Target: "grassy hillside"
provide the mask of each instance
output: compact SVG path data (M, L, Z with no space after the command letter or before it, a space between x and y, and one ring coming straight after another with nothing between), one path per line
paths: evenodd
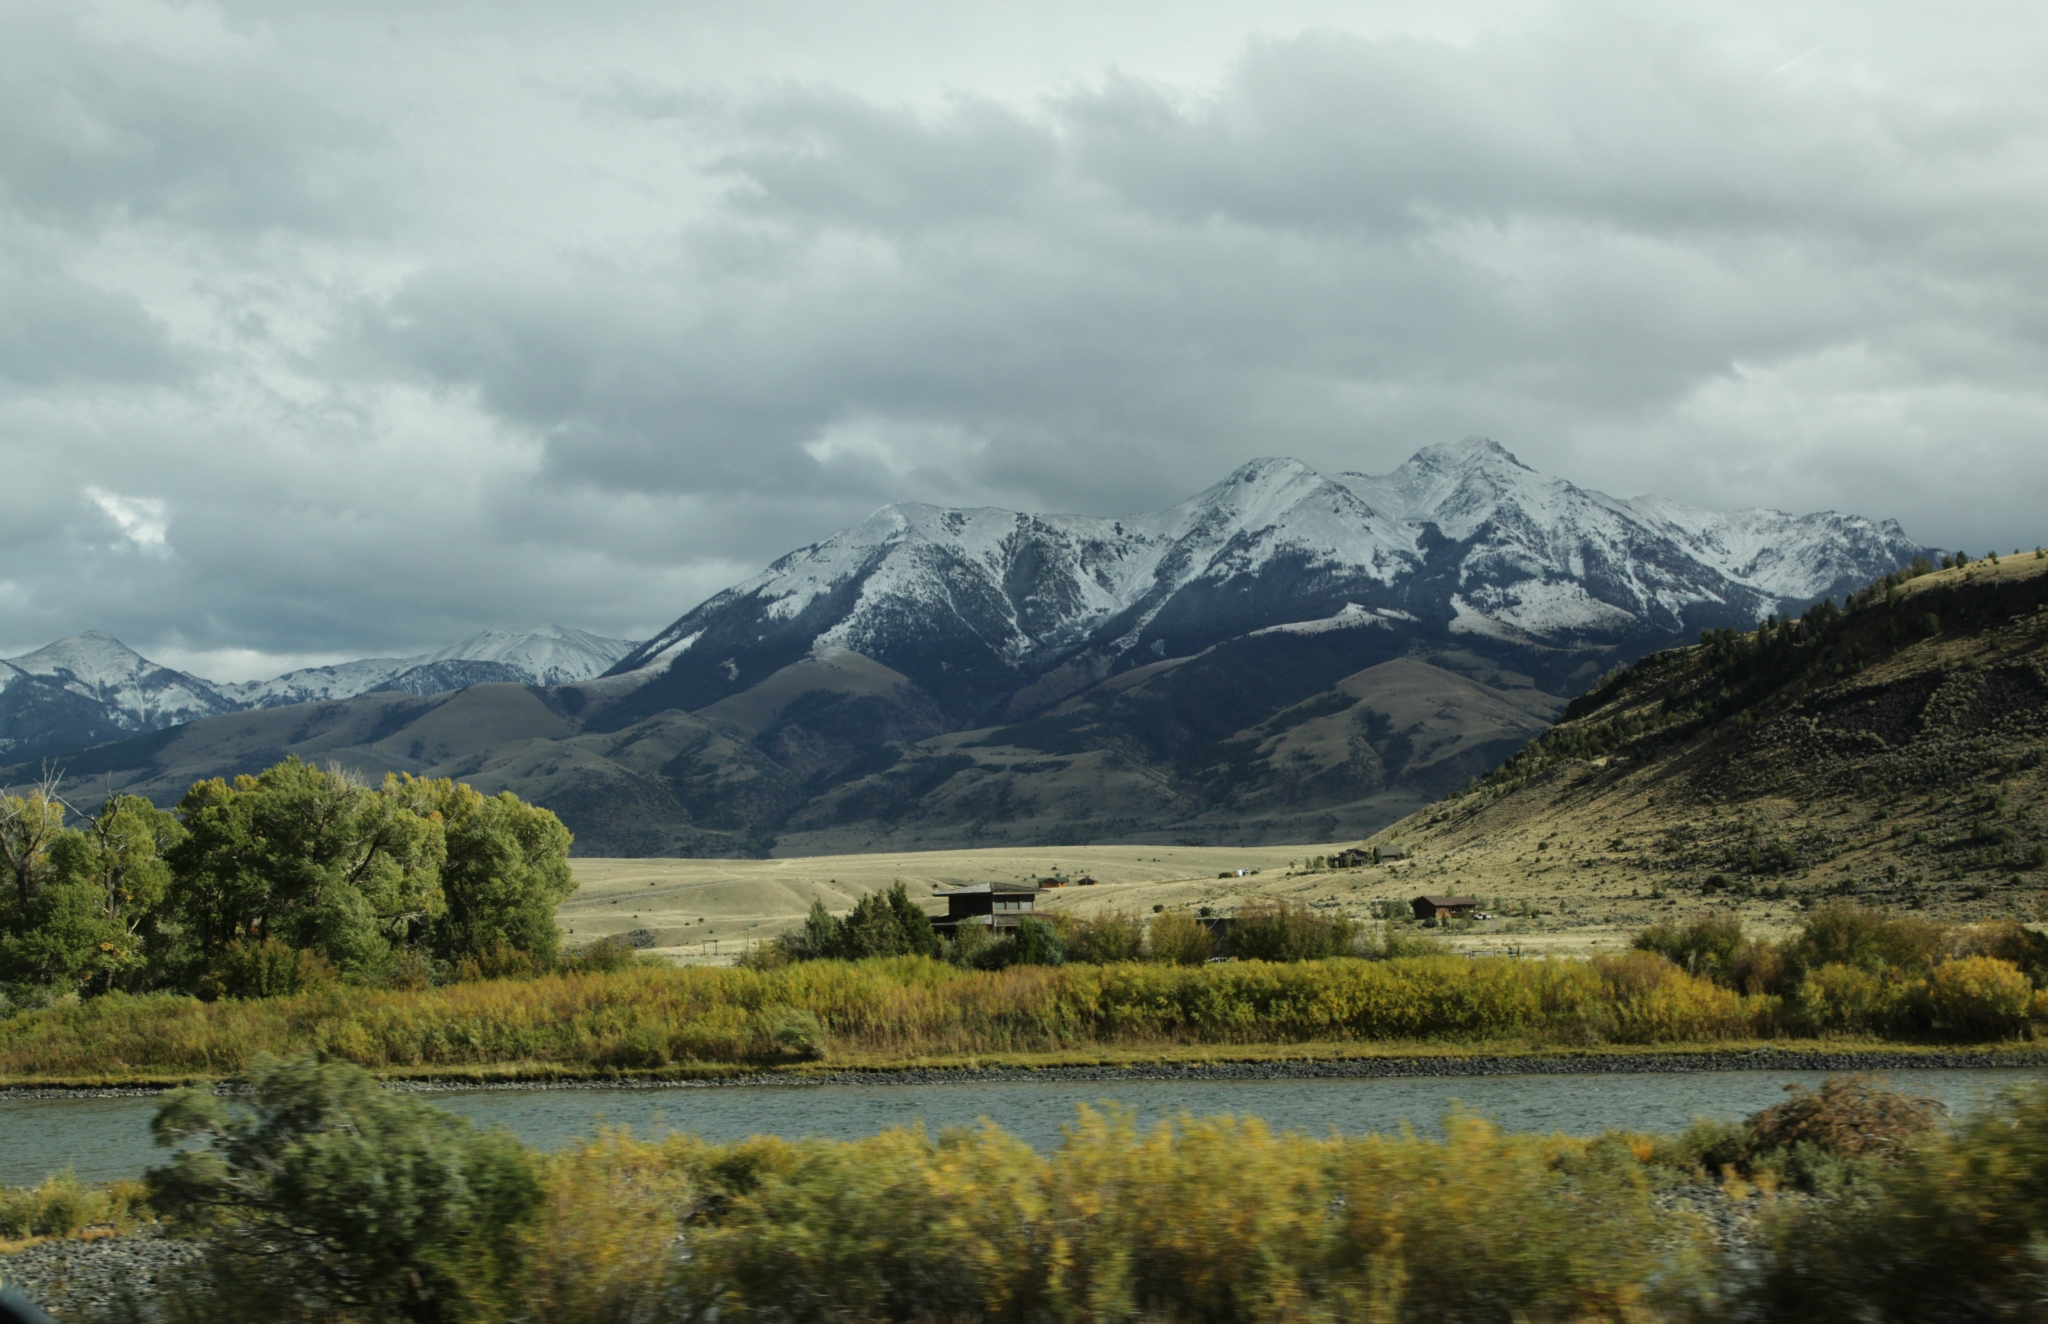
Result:
M1477 892L1512 911L1543 911L1534 924L1579 935L1611 934L1706 903L1736 908L1755 929L1783 928L1816 900L1837 896L1952 919L2048 919L2048 816L2048 559L2030 554L1933 573L1860 596L1845 613L1816 612L1795 627L1719 636L1710 644L1652 655L1571 704L1559 725L1472 790L1402 820L1374 840L1408 848L1416 858L1396 872L1410 890Z

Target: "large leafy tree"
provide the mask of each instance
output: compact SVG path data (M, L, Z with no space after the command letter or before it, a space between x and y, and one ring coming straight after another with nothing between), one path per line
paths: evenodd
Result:
M319 770L292 757L256 777L240 776L231 784L219 778L195 784L177 809L187 835L169 854L176 880L174 904L202 963L218 957L232 943L274 940L320 953L346 973L371 974L423 937L443 907L439 873L447 851L442 823L396 797L377 793L339 770Z
M176 819L137 796L113 796L78 829L61 830L50 842L44 879L13 928L0 943L0 960L10 981L76 987L102 992L125 986L143 969L172 877L164 853L185 835Z
M554 908L576 889L568 861L572 835L552 812L523 802L509 791L490 797L449 779L423 780L407 775L386 778L383 795L419 815L440 822L447 850L439 875L444 905L429 934L434 954L451 961L515 950L543 965L553 962L560 938Z

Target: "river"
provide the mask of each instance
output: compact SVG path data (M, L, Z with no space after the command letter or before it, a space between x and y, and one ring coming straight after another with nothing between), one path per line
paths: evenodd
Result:
M1676 1132L1698 1116L1740 1117L1782 1099L1786 1084L1817 1085L1824 1073L1796 1071L1713 1071L1265 1081L1259 1080L772 1085L630 1089L525 1088L439 1091L422 1097L484 1125L503 1126L528 1143L548 1150L591 1134L598 1125L625 1125L642 1135L684 1131L718 1143L760 1134L853 1138L919 1122L933 1131L988 1120L1044 1151L1056 1148L1079 1107L1111 1100L1129 1107L1146 1123L1183 1115L1252 1114L1279 1130L1355 1135L1408 1127L1435 1135L1447 1110L1458 1104L1512 1130L1589 1134L1611 1129ZM165 1154L151 1147L147 1126L156 1101L147 1095L110 1098L0 1098L0 1185L26 1185L69 1165L83 1181L136 1177ZM1893 1086L1938 1097L1960 1116L1983 1106L2005 1089L2048 1076L2048 1069L1898 1069L1886 1073Z

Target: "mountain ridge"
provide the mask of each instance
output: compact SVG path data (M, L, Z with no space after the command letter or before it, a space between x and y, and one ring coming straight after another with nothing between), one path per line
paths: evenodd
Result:
M219 683L157 664L101 631L89 630L0 663L0 756L26 758L157 731L207 717L282 705L340 699L390 689L425 695L493 682L561 684L594 677L633 645L553 624L522 631L488 630L436 652L405 658L375 658L295 671L266 681Z
M608 675L646 674L656 700L694 709L754 682L816 647L846 647L904 671L962 718L996 712L993 690L1020 676L1010 691L1086 654L1105 675L1273 625L1327 618L1350 607L1396 611L1471 632L1505 626L1543 639L1621 645L1754 620L1856 586L1928 549L1908 539L1897 523L1824 512L1800 517L1762 510L1719 514L1649 497L1627 502L1534 473L1495 441L1476 438L1424 449L1388 475L1322 475L1296 459L1255 459L1186 501L1161 511L1107 518L896 504L827 539L783 556L758 575L709 598L615 664Z
M1471 439L1424 450L1387 475L1323 474L1294 459L1256 459L1172 508L1122 518L892 505L701 602L594 679L556 686L487 684L429 698L375 694L215 719L79 756L76 771L113 773L140 793L171 800L196 778L249 770L285 756L461 779L556 808L589 854L806 854L1007 844L1313 841L1361 837L1500 765L1604 673L1708 629L1740 628L1863 584L1926 552L1893 522L1827 513L1704 512L1656 498L1621 500L1534 472L1493 441Z

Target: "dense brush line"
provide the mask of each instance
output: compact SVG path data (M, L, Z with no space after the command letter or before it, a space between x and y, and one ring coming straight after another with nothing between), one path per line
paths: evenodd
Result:
M1441 1137L1276 1134L1254 1118L1183 1118L1141 1131L1128 1113L1082 1109L1056 1151L1042 1155L999 1129L895 1130L862 1140L642 1141L616 1131L547 1156L375 1083L361 1070L303 1059L258 1062L239 1098L181 1090L158 1109L156 1135L182 1149L136 1184L99 1198L200 1240L200 1258L150 1298L108 1312L120 1320L612 1324L710 1321L1240 1322L1605 1321L1634 1324L1841 1319L1908 1321L2034 1319L2048 1210L2037 1175L2048 1148L2048 1089L2023 1090L1952 1131L1933 1102L1839 1077L1739 1123L1701 1122L1679 1137L1616 1132L1590 1138L1512 1134L1453 1111ZM0 1220L55 1220L88 1193L58 1180L36 1190L0 1193ZM1718 1209L1750 1232L1719 1236L1698 1211Z

